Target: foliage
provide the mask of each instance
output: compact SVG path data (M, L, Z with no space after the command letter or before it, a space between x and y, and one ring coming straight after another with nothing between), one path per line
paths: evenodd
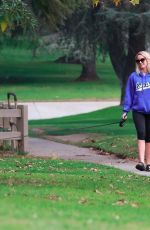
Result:
M28 6L20 0L1 0L0 3L0 24L1 30L2 32L9 31L9 32L14 30L17 28L22 28L23 32L32 31L35 29L37 23L35 18L33 15L33 14Z
M31 0L30 2L30 6L33 10L37 17L39 21L40 27L41 30L45 28L42 27L49 28L50 31L56 31L59 27L59 25L63 23L67 16L72 13L72 11L78 3L78 2L82 0L71 0L73 1L67 0L50 0L52 1L46 0Z
M97 51L101 46L104 40L102 27L99 26L97 22L97 9L92 7L90 1L84 1L86 2L81 2L81 3L78 7L65 22L64 26L61 31L62 32L60 36L61 44L63 44L67 51L67 57L79 62L82 64L82 70L81 75L76 79L79 81L94 81L99 79L99 78L96 71L96 57Z
M94 6L98 6L98 4L106 4L104 3L108 1L106 0L92 0L93 7ZM117 6L121 4L124 0L111 0L114 5ZM129 0L127 1L133 5L140 4L140 0Z
M93 9L89 3L85 4L86 3L81 3L78 7L73 13L66 21L64 26L61 31L62 31L60 38L61 41L64 46L68 51L68 57L74 56L74 59L77 59L81 61L81 63L84 63L88 61L92 61L95 57L95 50L101 40L101 32L100 30L96 30L96 23L94 15L95 10Z
M63 44L67 45L68 51L68 57L72 57L76 60L80 60L84 67L89 68L91 72L91 76L90 80L94 79L96 69L94 65L97 48L105 57L105 53L110 51L109 48L108 42L114 34L112 30L113 27L118 28L118 38L120 33L124 39L120 39L122 42L122 46L124 41L126 50L128 49L128 43L129 39L128 32L130 23L134 24L139 16L137 13L135 17L134 8L137 9L136 7L132 7L132 4L126 5L126 1L121 1L122 4L118 4L118 8L113 6L112 1L99 1L103 4L97 4L93 8L90 1L86 1L86 2L79 5L78 9L74 11L72 15L66 21L65 26L62 30L62 34L61 39L64 40ZM88 75L86 71L86 73L82 73L79 79L80 80L83 75L82 80L87 80L86 74ZM93 72L91 67L90 64L93 64ZM111 43L111 49L115 50L112 45ZM123 45L120 49L124 50Z

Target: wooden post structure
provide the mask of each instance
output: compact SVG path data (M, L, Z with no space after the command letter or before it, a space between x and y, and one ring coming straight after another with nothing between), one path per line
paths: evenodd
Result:
M16 120L16 125L17 129L21 134L21 138L22 139L18 140L18 149L19 151L23 151L26 152L27 150L28 134L28 107L24 105L18 105L17 108L21 110L21 117L18 117Z
M16 109L7 109L9 108L4 109L0 109L0 122L2 123L4 131L0 131L0 144L1 142L2 141L11 141L12 143L15 141L19 142L18 143L18 150L21 151L26 152L27 150L28 131L28 107L24 105L18 105ZM12 125L13 129L10 128L10 119L14 124Z

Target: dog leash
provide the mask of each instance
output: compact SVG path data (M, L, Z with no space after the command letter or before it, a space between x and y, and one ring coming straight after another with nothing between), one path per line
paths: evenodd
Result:
M119 124L119 127L123 127L126 121L127 120L122 119L119 121L114 122L103 124L102 124L91 126L84 127L79 129L79 130L82 129L83 130L84 129L98 127L102 127L116 124Z
M102 127L112 125L119 124L119 127L123 127L127 119L122 119L119 121L114 122L103 124L102 124L91 126L84 127L76 129L70 129L60 130L63 131L79 131L92 128L98 127Z

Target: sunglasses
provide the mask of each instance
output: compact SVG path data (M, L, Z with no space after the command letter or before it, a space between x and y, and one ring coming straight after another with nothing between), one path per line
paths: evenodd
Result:
M145 63L143 62L147 59L144 58L140 58L142 59L137 59L135 60L138 65L140 62L143 63Z

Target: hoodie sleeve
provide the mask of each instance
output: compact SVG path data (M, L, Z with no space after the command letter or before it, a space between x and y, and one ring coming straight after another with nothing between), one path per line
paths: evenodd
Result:
M124 99L123 104L123 111L125 112L129 112L132 107L134 92L135 88L134 90L134 78L133 80L134 74L131 74L128 79L126 87Z

